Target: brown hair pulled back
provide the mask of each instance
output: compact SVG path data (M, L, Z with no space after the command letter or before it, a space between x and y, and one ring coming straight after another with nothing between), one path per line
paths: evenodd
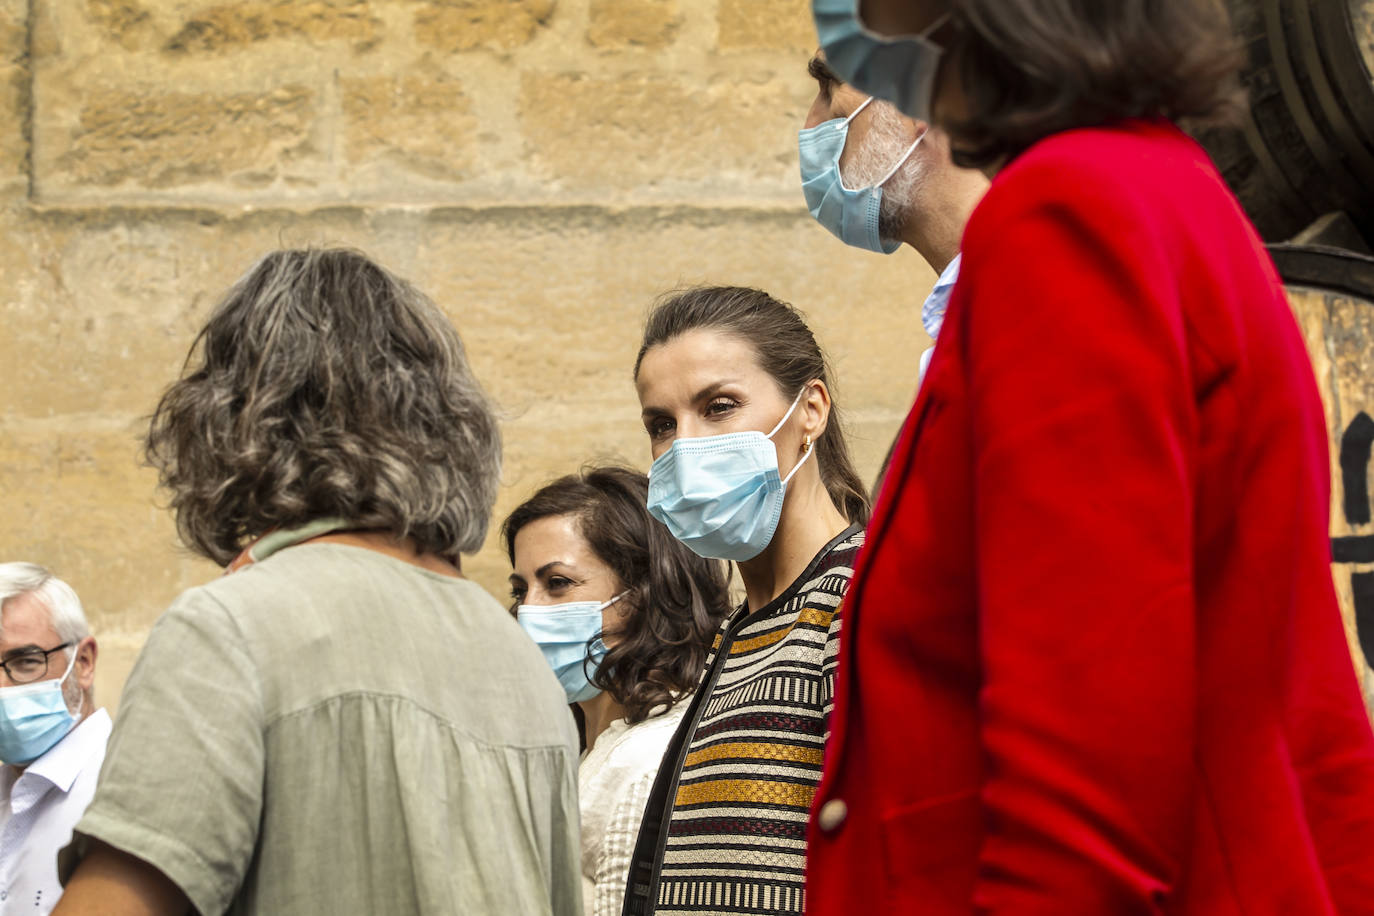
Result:
M510 561L514 563L515 537L522 528L541 517L571 516L596 556L612 570L628 592L621 600L633 609L591 680L595 686L611 694L625 709L629 723L646 720L656 707L667 706L696 687L716 630L729 609L726 569L722 562L704 559L691 552L647 512L648 480L644 474L617 466L589 467L544 486L512 512L503 525L502 534Z
M1061 131L1137 117L1200 121L1218 121L1238 111L1242 97L1237 74L1243 59L1221 0L953 0L952 24L937 33L949 59L944 79L957 78L964 97L965 115L942 124L951 135L954 161L961 166L981 167L1018 154L1042 138Z
M759 365L770 375L785 398L792 399L811 380L824 381L832 398L827 430L818 439L815 446L820 476L834 504L851 523L867 524L870 510L869 497L853 465L845 437L842 416L826 357L800 313L791 306L757 289L738 287L700 287L666 293L654 306L647 322L634 370L636 380L646 351L695 329L717 330L743 340L753 348Z

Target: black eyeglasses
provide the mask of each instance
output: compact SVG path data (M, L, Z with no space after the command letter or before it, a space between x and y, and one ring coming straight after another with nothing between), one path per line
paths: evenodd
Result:
M48 650L34 649L13 656L0 662L0 669L4 670L9 680L15 684L31 683L44 677L47 673L50 654L70 647L73 643L67 642Z

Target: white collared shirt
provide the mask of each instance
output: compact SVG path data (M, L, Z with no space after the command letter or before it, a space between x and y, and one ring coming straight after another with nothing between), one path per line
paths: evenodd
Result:
M73 829L93 797L112 723L109 714L102 708L92 713L47 752L19 774L9 765L0 770L0 914L49 914L63 891L57 875L56 859L58 851L69 843Z
M958 278L962 254L958 253L949 263L941 273L931 292L923 304L921 314L922 325L933 340L938 337L953 290ZM923 381L933 355L935 347L930 347L922 353L919 366L919 379Z

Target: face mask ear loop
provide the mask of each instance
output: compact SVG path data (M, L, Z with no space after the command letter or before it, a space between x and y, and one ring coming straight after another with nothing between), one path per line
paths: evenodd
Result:
M854 119L869 105L874 101L875 96L870 96L862 103L848 116L844 119L842 123L835 125L835 130L847 130L850 123Z
M790 417L800 402L802 396L805 392L804 388L794 400L786 413L778 422L772 430L765 438L770 439L774 436Z
M80 642L79 641L70 648L71 656L68 666L62 677L57 683L63 684L72 671L77 657Z
M598 610L602 610L615 604L621 600L628 593L628 589L621 592L599 606Z
M619 602L630 590L626 589L599 606L598 611L601 611ZM604 650L605 644L603 639L604 631L598 633L594 640L602 645ZM584 676L586 673L586 663L593 661L593 657L589 652L583 663ZM606 651L602 651L600 658L604 659ZM599 658L596 664L600 664ZM590 674L587 680L591 680Z
M791 416L800 402L807 389L804 388L797 396L788 411L768 435L767 438L771 439ZM794 466L782 483L785 486L815 450L814 444Z
M888 181L902 168L912 155L925 136L928 132L928 127L920 133L916 139L889 172L878 182L872 187L880 187Z
M814 443L811 448L807 449L801 460L797 462L787 476L781 481L784 488L792 478L812 454L818 449Z
M939 17L918 34L917 37L928 41L930 36L937 31L952 18L954 12L950 11Z

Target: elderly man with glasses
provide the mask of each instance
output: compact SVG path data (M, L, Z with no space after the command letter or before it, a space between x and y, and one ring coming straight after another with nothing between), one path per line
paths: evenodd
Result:
M6 765L0 768L0 912L50 913L61 893L56 866L56 853L70 841L73 828L91 800L111 729L110 715L94 706L93 687L97 650L79 600L72 589L41 566L18 562L0 564L0 760Z

